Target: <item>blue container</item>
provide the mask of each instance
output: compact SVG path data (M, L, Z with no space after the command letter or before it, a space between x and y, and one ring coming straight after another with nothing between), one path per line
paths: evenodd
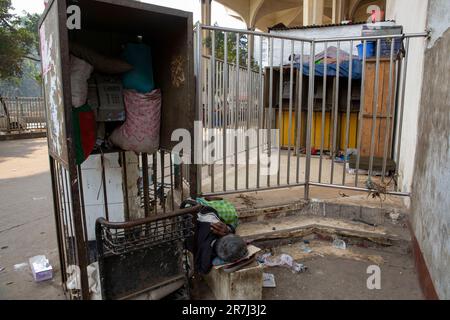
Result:
M123 56L126 61L133 66L133 69L122 76L123 85L125 89L132 89L144 94L153 91L155 88L153 73L152 56L152 51L150 46L142 43L128 43L124 51Z
M376 42L371 41L367 41L366 48L366 58L371 58L375 57L376 53L375 54ZM363 60L363 51L364 43L357 45L358 51L359 59Z

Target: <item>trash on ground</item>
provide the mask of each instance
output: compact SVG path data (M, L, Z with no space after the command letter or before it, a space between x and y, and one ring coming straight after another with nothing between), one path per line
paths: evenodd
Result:
M6 269L5 268L0 266L0 272L2 272Z
M333 246L338 249L345 250L347 249L347 245L346 244L343 240L339 239L335 239L333 242Z
M305 272L308 268L302 264L296 263L292 257L286 254L283 254L279 256L273 257L270 252L265 254L259 257L258 261L265 266L269 267L273 267L277 266L290 268L292 272L297 273Z
M21 263L14 265L14 269L15 271L19 271L27 267L29 265L25 262L23 263Z
M39 255L33 257L29 259L29 264L35 281L38 282L49 280L53 279L53 269L49 262L49 260L43 255Z
M32 200L35 201L42 201L48 199L45 197L33 197Z
M87 266L88 280L89 289L91 296L91 300L101 300L101 286L99 274L99 269L98 262L95 262ZM69 276L66 283L67 290L81 290L81 283L80 270L79 266L75 265L69 265L67 269Z
M313 250L305 243L302 243L300 247L303 252L306 253L312 253Z
M276 288L276 285L275 278L274 274L267 273L263 273L263 288Z
M396 224L400 218L401 214L400 216L400 213L393 212L389 214L389 216L393 223Z

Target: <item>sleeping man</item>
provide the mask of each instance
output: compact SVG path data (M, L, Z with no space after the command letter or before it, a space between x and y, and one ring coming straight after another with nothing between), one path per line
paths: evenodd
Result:
M231 263L239 260L247 255L247 246L244 240L234 234L238 225L238 216L235 207L229 202L220 198L198 198L195 200L187 200L182 204L182 208L184 208L201 204L202 208L197 217L196 230L194 244L195 270L200 274L208 274L212 268L213 260L217 258L224 263Z

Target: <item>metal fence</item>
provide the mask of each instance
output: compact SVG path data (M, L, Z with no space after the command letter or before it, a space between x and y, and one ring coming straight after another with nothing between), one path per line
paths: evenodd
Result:
M401 195L409 195L398 191L397 181L404 108L405 86L408 75L407 68L411 41L422 41L428 33L320 39L309 39L211 26L196 25L196 70L197 78L198 118L203 124L203 138L202 149L203 161L211 158L211 150L222 155L198 165L198 194L213 195L303 186L308 200L311 186L316 186ZM235 39L237 44L242 37L244 45L234 45L230 52L230 39ZM205 43L210 43L210 56L203 56ZM242 66L242 49L249 56ZM258 133L252 137L247 131L255 128ZM222 51L224 61L219 61L217 56ZM356 47L359 43L361 48L358 56ZM223 39L219 48L217 38ZM230 59L231 52L236 59ZM216 134L211 140L211 132ZM255 155L251 156L253 147Z
M0 131L9 133L13 133L17 132L21 133L26 132L44 131L46 128L46 123L45 106L43 98L39 97L1 97L0 106Z

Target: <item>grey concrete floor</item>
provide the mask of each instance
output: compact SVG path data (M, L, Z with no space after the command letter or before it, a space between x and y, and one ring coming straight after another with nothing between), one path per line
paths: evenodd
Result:
M53 215L51 186L48 159L46 139L32 139L28 140L0 141L0 269L5 268L0 273L0 299L64 299L60 284L60 278L56 237ZM41 283L35 283L30 270L28 266L15 271L14 265L28 262L29 257L42 254L47 256L54 269L55 273L53 280Z
M274 274L277 288L263 288L263 299L268 300L388 300L420 300L424 299L420 286L412 257L408 254L394 254L382 250L352 247L352 251L365 255L374 255L382 257L384 262L379 265L381 271L380 276L381 289L368 290L367 285L367 280L370 275L367 271L368 267L376 264L369 261L363 261L333 256L316 257L299 261L308 267L307 273L293 274L289 269L278 267L266 268L265 272Z
M419 283L413 260L410 254L403 254L388 252L382 249L364 248L350 246L347 250L337 254L330 253L321 257L313 254L308 257L300 259L294 258L298 263L304 264L308 268L306 272L295 274L289 269L281 267L265 267L264 272L273 274L275 278L276 288L263 288L263 300L420 300L424 299ZM195 300L208 300L215 299L205 280L199 276L194 279L192 295ZM371 275L367 273L368 266L378 265L380 269L381 288L372 290L367 288L367 279ZM300 243L295 243L288 250L284 247L274 247L275 255L283 253L292 254L292 250L300 250ZM367 257L377 258L378 262L368 261ZM331 247L331 243L323 243L322 245Z

